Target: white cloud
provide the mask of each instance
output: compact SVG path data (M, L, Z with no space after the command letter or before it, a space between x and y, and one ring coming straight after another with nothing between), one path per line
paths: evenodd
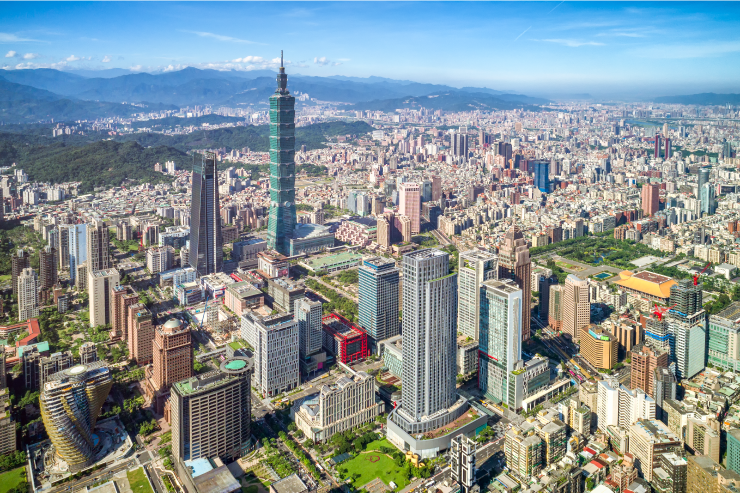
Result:
M111 62L111 57L109 55L105 55L103 59L102 60L101 59L102 63L106 63Z
M6 53L5 58L12 58L17 56L17 52L11 50Z
M10 33L4 33L0 32L0 43L21 42L37 42L38 40L27 38L20 37L14 34Z
M80 60L80 58L74 55L72 55L67 58L66 59L67 62L72 62Z
M28 60L35 59L41 56L37 53L27 53L23 55L23 59Z
M43 68L62 69L66 67L67 63L66 61L61 61L54 63L35 63L31 62L19 63L15 65L4 65L3 68L5 70L15 70L34 69Z
M314 64L316 64L322 66L337 66L342 64L338 61L334 61L334 62L330 60L325 57L315 57L314 60Z
M208 32L194 31L184 31L201 37L214 39L220 41L236 43L245 44L264 44L262 43L258 43L250 40L246 40L218 34Z
M672 59L683 59L696 58L717 57L729 54L740 52L740 41L729 41L725 42L717 41L708 41L701 43L666 45L658 45L646 47L642 47L638 50L632 50L631 55L647 58Z
M163 72L169 72L182 70L188 67L187 66L187 65L178 64L172 65L174 64L170 64L162 69Z
M130 69L133 72L138 72L143 70L143 66L141 65L133 65L135 66L131 66Z
M583 41L572 39L544 39L540 41L551 43L560 44L564 46L570 47L593 46L603 46L605 43L590 41Z

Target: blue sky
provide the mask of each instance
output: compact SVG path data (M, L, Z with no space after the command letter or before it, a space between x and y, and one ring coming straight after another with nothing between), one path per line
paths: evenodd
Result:
M380 76L461 86L472 85L525 92L572 93L638 92L657 95L687 92L740 92L740 3L642 2L629 3L577 2L446 2L357 2L135 3L4 2L0 19L0 66L7 68L55 67L69 70L119 68L135 71L174 70L185 66L242 69L275 67L274 60L284 48L289 73L312 75Z

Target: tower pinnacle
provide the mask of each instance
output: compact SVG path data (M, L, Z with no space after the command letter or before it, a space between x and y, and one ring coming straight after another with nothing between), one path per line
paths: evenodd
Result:
M285 71L283 59L283 52L281 49L281 65L279 69L279 73L277 75L277 88L276 93L283 94L289 94L287 87L287 75Z

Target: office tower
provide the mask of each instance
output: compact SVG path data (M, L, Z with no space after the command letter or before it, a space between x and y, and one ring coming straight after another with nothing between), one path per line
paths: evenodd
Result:
M549 161L541 161L537 160L539 161L534 161L534 186L544 193L549 193L550 189L549 170Z
M606 430L608 426L618 425L619 419L619 381L615 378L607 378L598 382L597 387L597 427L602 430Z
M113 383L109 369L101 361L87 365L77 365L51 376L41 392L39 400L42 419L56 452L67 464L70 472L75 473L93 465L95 458L95 447L97 438L94 434L95 424Z
M112 307L111 296L114 287L119 285L119 272L115 269L106 269L108 270L92 271L88 271L89 304L90 327L96 327L102 325L110 325L113 319L111 311Z
M671 361L676 363L676 376L680 379L691 378L699 372L704 369L707 355L707 320L706 313L702 308L702 283L694 287L692 279L684 279L671 287L669 304L676 306L663 317L666 322L671 355ZM686 312L679 311L679 307Z
M30 257L25 250L19 249L11 258L11 272L12 290L13 294L18 294L18 280L23 270L30 267Z
M479 388L487 398L497 403L502 403L513 409L518 408L512 399L517 393L512 389L514 382L512 373L515 369L515 364L521 360L523 291L510 279L504 279L500 281L490 280L483 282L480 288L479 365Z
M667 368L663 367L659 367L654 370L653 385L654 396L652 396L656 404L656 419L666 423L668 417L667 412L664 407L664 402L670 399L675 401L677 393L677 383L675 375Z
M79 348L80 363L84 365L93 363L98 361L97 347L95 343L91 342L87 342L82 344Z
M662 144L661 140L662 140L660 135L656 134L654 140L654 156L656 159L660 157L661 157L661 150Z
M171 409L172 453L178 475L188 474L183 462L189 460L218 458L225 463L234 461L247 454L251 446L251 390L250 381L253 368L247 359L234 357L223 361L218 370L189 378L172 385L170 401Z
M686 493L688 461L685 456L685 452L679 448L674 451L670 451L658 454L654 459L653 476L652 486L655 493Z
M8 454L17 450L16 437L16 425L11 414L11 409L10 394L9 390L4 385L0 391L0 455ZM0 196L0 209L2 209L2 201ZM2 362L4 365L4 356L2 356ZM2 193L0 188L0 194Z
M110 235L108 229L102 221L95 221L87 226L87 247L88 251L87 255L88 269L91 271L105 270L111 268L109 253Z
M147 250L146 257L146 262L147 268L152 275L172 269L174 262L174 248L171 246L158 247L152 247Z
M467 133L455 133L452 137L452 152L453 156L462 158L466 160L468 156L469 142Z
M389 250L391 246L392 242L391 233L391 224L386 217L381 216L377 220L377 242L380 247L385 251Z
M470 338L478 340L478 328L480 320L480 304L481 286L484 281L497 278L498 272L498 257L490 252L481 250L472 250L459 254L458 281L458 308L457 331Z
M645 216L653 216L659 209L659 192L660 188L658 184L649 184L647 183L643 185L641 192L642 209Z
M322 323L322 305L321 301L312 301L307 298L300 298L294 302L294 311L295 317L298 322L299 332L299 354L302 359L321 351L323 334Z
M88 250L87 247L87 224L79 224L68 226L68 241L70 280L79 286L80 283L84 285L87 279L83 279L78 282L77 276L78 272L78 268L86 262Z
M334 435L362 425L372 421L380 414L384 405L376 395L375 390L375 378L362 371L356 372L348 367L343 367L344 375L340 376L335 385L321 385L319 392L303 403L295 413L295 422L299 430L303 431L307 438L316 441L327 441Z
M299 323L289 314L279 314L258 320L254 323L255 340L254 363L255 367L254 382L258 392L264 397L277 395L289 391L299 386Z
M195 268L199 277L221 271L223 260L223 242L219 214L220 208L217 165L215 154L208 152L199 156L195 156L192 175L191 221L190 234L190 265Z
M69 247L70 247L69 239L70 233L70 227L66 225L58 225L58 242L57 246L58 258L58 269L64 269L69 267L70 255Z
M17 289L18 303L18 317L19 321L24 321L30 318L34 318L39 316L39 282L37 274L35 270L29 267L24 269L20 274L17 281L18 285Z
M137 294L130 285L115 285L111 287L111 323L112 327L111 334L111 339L119 339L128 340L128 307L138 303L139 298Z
M358 322L361 328L367 332L369 349L372 353L376 353L378 349L378 342L387 338L396 336L400 333L399 312L399 278L400 270L395 266L395 261L381 257L365 258L358 271L359 276L358 299Z
M411 221L411 234L420 232L421 199L420 192L420 188L417 183L407 182L401 184L399 188L399 214L408 217Z
M58 283L57 262L57 254L55 248L48 246L39 252L39 256L40 276L39 281L41 290L49 289Z
M580 345L580 351L584 359L590 363L595 369L611 369L616 365L618 356L618 342L615 336L596 325L589 324L578 329Z
M432 175L432 196L431 201L439 201L442 195L442 181L440 175Z
M287 75L283 66L281 54L281 66L277 75L277 90L270 98L270 203L268 229L268 247L288 256L290 248L289 242L296 224L295 195L295 165L294 161L295 145L295 99L287 89Z
M562 330L564 335L574 340L580 339L580 328L590 325L590 306L588 280L582 280L570 273L566 278L564 285L563 300L563 319Z
M630 387L633 389L639 388L643 390L651 397L655 397L654 378L656 369L660 367L668 367L669 363L669 351L658 349L654 349L648 346L642 345L632 349L631 354L631 378Z
M711 168L709 167L701 167L698 171L698 182L697 191L700 203L700 213L702 216L715 214L716 209L716 198L715 191L710 182L709 183Z
M519 287L522 291L523 300L522 311L522 341L527 341L530 337L531 311L531 263L529 255L529 247L521 232L516 226L513 226L504 237L504 242L499 251L499 279L512 279Z
M727 443L727 448L726 463L728 469L740 474L740 429L736 428L731 428L726 431Z
M156 411L161 415L164 411L164 405L170 393L171 386L176 382L188 379L193 375L193 352L191 336L191 331L189 325L181 322L176 317L155 328L152 349L153 370L149 386L152 392Z
M142 302L128 306L128 336L127 340L130 358L140 365L149 364L152 360L153 342L155 335L154 325L152 319L152 314Z
M555 276L549 277L542 276L539 280L538 285L539 296L538 313L540 320L544 321L548 321L549 313L550 287L552 283L557 283L557 279Z
M551 328L556 331L562 331L563 311L563 302L565 287L562 285L551 285L550 288L548 312L548 323Z
M44 356L39 359L39 388L43 389L45 384L53 374L60 372L74 365L74 361L72 353L68 351L52 353L50 356Z
M639 470L647 481L652 481L653 466L657 458L658 454L672 450L677 446L681 445L679 437L674 434L666 425L659 421L646 419L640 419L629 427L629 452L633 454L637 460L636 464Z
M504 450L507 465L511 473L521 480L528 480L532 477L538 475L542 468L544 457L544 444L541 438L535 434L533 424L525 421L521 427L514 425L505 433Z
M670 159L672 155L671 139L666 137L665 142L665 147L664 156L666 160Z
M397 425L408 434L421 433L447 424L457 416L447 411L456 403L456 313L457 275L449 272L449 254L435 249L422 249L403 256L402 377L403 381L401 405L392 415Z
M460 486L462 493L468 493L476 482L476 442L468 437L464 434L460 434L452 439L451 444L451 459L450 463L451 469L451 476Z

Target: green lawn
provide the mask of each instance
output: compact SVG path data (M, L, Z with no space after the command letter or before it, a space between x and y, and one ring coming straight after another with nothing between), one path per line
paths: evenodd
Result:
M392 449L397 448L391 444L388 440L384 438L384 439L373 441L367 444L364 450L369 451L378 450L382 447L388 447Z
M4 473L0 474L0 493L6 492L14 488L20 484L26 481L25 466L21 466L21 467L8 471Z
M348 473L345 478L351 477L353 480L352 484L354 488L359 488L379 477L387 486L391 480L396 483L399 491L409 484L404 473L403 468L398 467L392 459L385 455L375 452L363 453L350 460L342 463L338 468L347 469ZM369 446L383 442L385 440L378 442L372 442Z
M139 468L132 471L127 471L127 475L130 485L131 490L135 493L154 493L144 472L143 467L139 467Z

